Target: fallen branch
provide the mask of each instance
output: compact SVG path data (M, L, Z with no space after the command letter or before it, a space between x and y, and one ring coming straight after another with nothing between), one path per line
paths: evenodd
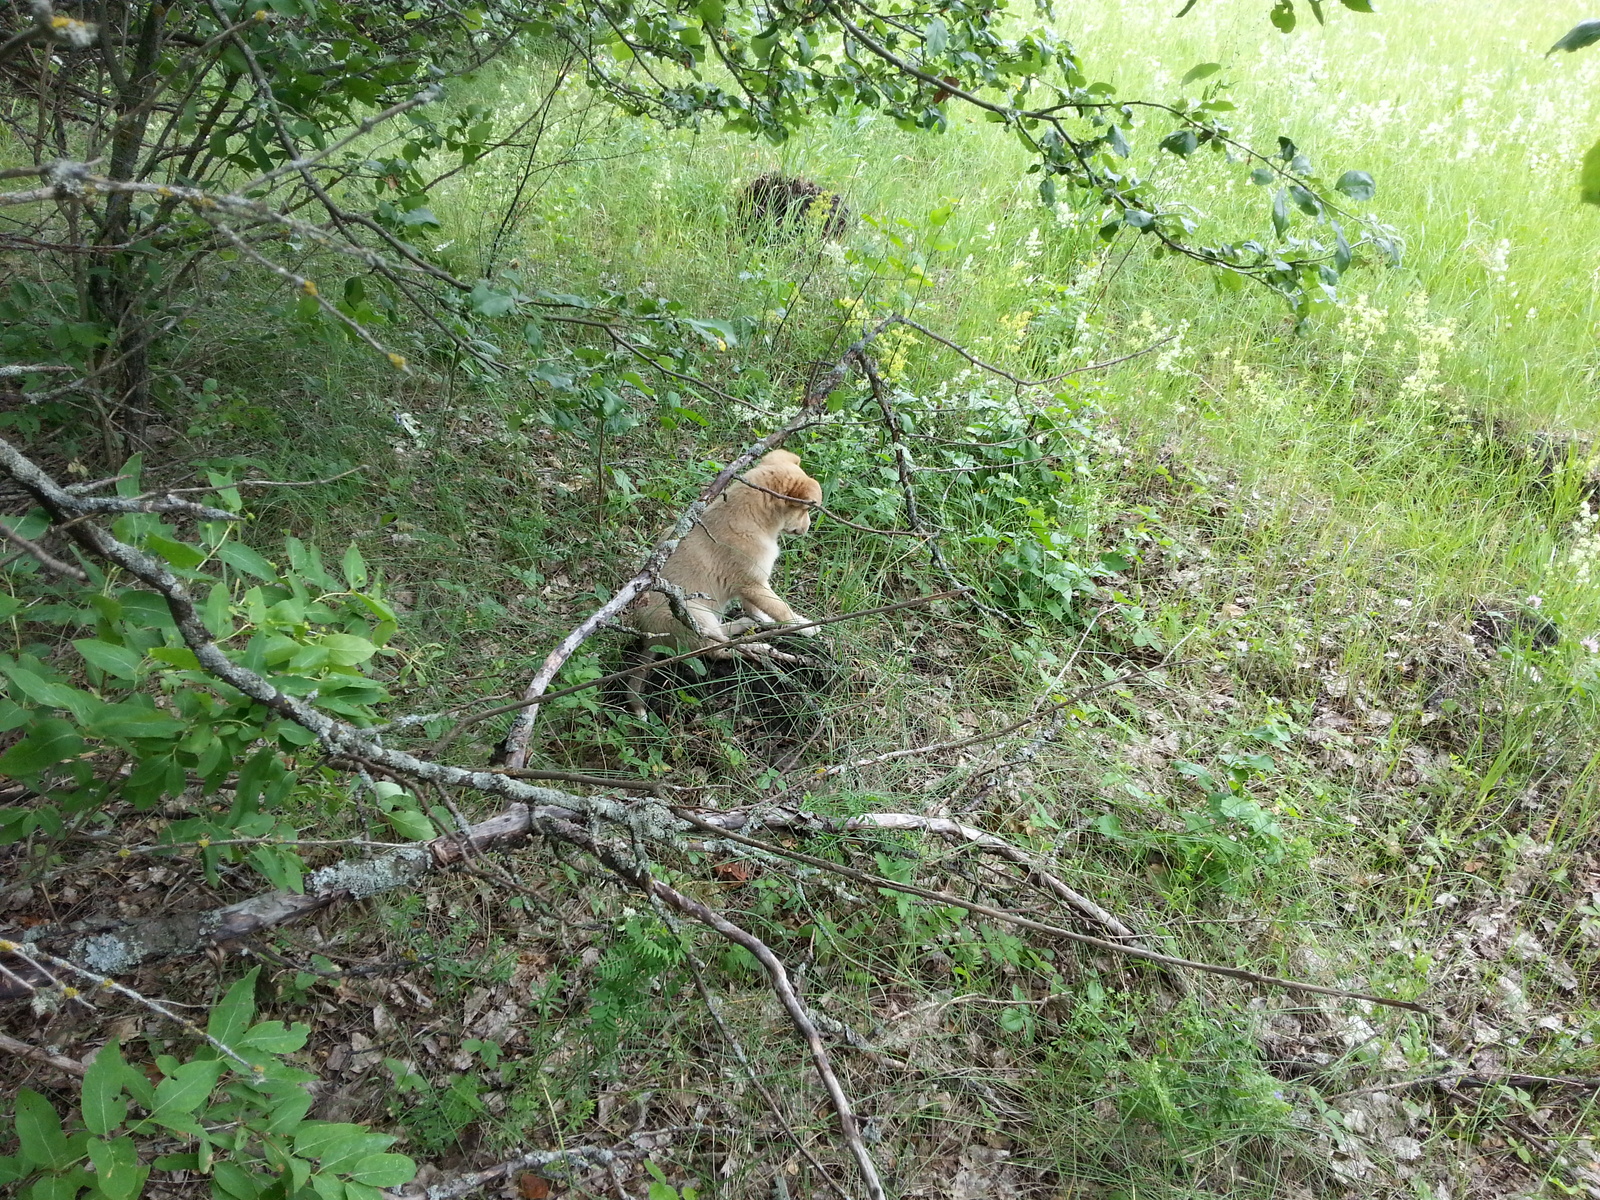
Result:
M528 1152L513 1159L476 1171L461 1173L433 1183L418 1183L378 1193L390 1200L454 1200L508 1179L524 1170L573 1181L574 1171L613 1167L618 1164L632 1164L669 1144L673 1136L683 1130L673 1128L632 1134L616 1147L576 1147L560 1150Z
M54 1054L44 1049L0 1033L0 1052L53 1068L80 1080L84 1077L87 1069L82 1063L62 1055Z
M1506 1086L1525 1088L1546 1087L1558 1087L1583 1091L1600 1091L1600 1077L1549 1076L1509 1072L1460 1071L1398 1081L1354 1089L1322 1098L1328 1103L1360 1095L1433 1086L1479 1088Z
M688 824L760 851L828 871L863 885L896 891L940 904L954 906L1013 925L1115 953L1175 967L1199 971L1286 990L1360 1000L1389 1007L1427 1014L1431 1011L1419 1003L1266 975L1240 968L1179 958L1125 943L1113 942L1040 922L941 891L926 889L875 875L771 843L763 842L723 828L686 809L675 807L671 810Z

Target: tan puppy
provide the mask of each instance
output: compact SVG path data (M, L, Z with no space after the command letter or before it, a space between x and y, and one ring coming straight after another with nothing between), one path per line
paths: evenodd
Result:
M821 484L802 470L797 454L782 449L771 451L743 475L755 488L735 479L707 508L698 524L685 536L663 566L660 578L682 590L687 598L686 610L698 628L689 631L674 615L667 598L658 592L647 593L626 616L627 623L644 635L647 656L659 645L693 650L723 642L756 626L795 624L808 621L772 591L769 581L779 553L780 533L805 533L811 525L810 504L821 502ZM644 716L645 708L640 690L652 667L648 659L628 677L629 704L635 715ZM745 619L725 624L721 617L735 599L744 607ZM813 637L819 630L811 628L799 632Z

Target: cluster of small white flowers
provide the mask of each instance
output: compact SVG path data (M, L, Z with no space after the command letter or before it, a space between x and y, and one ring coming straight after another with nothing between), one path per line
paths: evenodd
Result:
M1345 347L1341 354L1341 363L1346 368L1352 367L1372 351L1378 337L1387 331L1388 311L1369 304L1367 294L1361 292L1344 311L1344 317L1338 327L1338 334Z
M1572 524L1573 540L1562 565L1570 570L1573 581L1580 586L1586 586L1594 582L1600 582L1600 514L1590 501L1585 501L1577 517Z
M1453 341L1456 325L1454 318L1446 318L1435 324L1429 320L1428 299L1425 293L1416 292L1407 305L1406 322L1417 342L1417 362L1413 371L1400 384L1400 394L1403 399L1422 400L1437 390L1441 355Z

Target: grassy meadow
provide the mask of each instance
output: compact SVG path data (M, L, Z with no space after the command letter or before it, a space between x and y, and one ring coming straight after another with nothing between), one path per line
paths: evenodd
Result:
M359 346L324 344L291 353L237 312L200 322L182 349L198 395L181 447L307 478L366 462L364 476L262 501L262 545L289 531L336 550L353 540L406 612L394 690L412 712L516 691L551 645L618 582L717 464L783 419L808 379L878 315L899 310L1013 374L1033 379L1131 354L1119 365L1020 390L904 329L883 338L877 360L908 437L922 519L939 532L946 572L917 539L881 536L825 519L787 545L775 585L807 614L847 613L970 581L982 604L948 602L830 628L826 669L687 693L643 723L591 692L548 706L533 747L539 766L666 778L718 807L771 798L833 815L880 811L955 817L1031 847L1064 879L1169 953L1425 1003L1430 1016L1157 969L939 909L870 896L777 863L711 876L714 848L662 868L716 879L716 897L784 952L816 1008L867 1047L832 1039L894 1196L1218 1197L1599 1195L1600 961L1600 526L1595 523L1600 211L1577 203L1577 163L1600 132L1600 49L1544 59L1546 47L1591 10L1569 1L1410 0L1278 34L1259 0L1204 0L1179 21L1172 5L1061 5L1054 21L1120 95L1170 99L1193 64L1221 62L1245 143L1292 137L1325 179L1364 169L1379 189L1360 215L1392 226L1406 246L1398 268L1364 255L1341 286L1342 305L1297 326L1283 300L1099 233L1100 210L1042 206L1016 143L964 116L935 137L869 119L821 120L781 147L620 118L544 56L480 75L450 100L491 106L506 128L550 101L536 146L457 173L436 196L442 251L462 276L514 271L529 291L638 291L738 325L738 338L707 336L700 367L735 402L652 375L603 412L564 409L541 364L559 347L610 348L548 320L537 343L508 321L496 349L519 369L497 376L434 364L401 381ZM492 881L468 873L431 896L379 902L337 944L425 962L416 996L385 980L325 1000L360 1032L330 1117L385 1122L413 1157L480 1163L646 1121L699 1130L655 1156L668 1177L707 1196L822 1196L827 1188L774 1122L684 971L656 974L650 916L534 849L511 863L533 900L512 913ZM751 959L698 941L721 1016L809 1149L833 1167L846 1161L803 1055ZM795 444L837 514L871 529L905 529L904 499L882 423L863 386ZM835 243L752 239L736 208L739 187L770 168L818 180L861 218ZM1154 166L1209 236L1268 231L1270 198L1239 168L1203 154ZM868 868L989 895L994 865L933 840L889 833L866 845ZM621 639L601 637L572 662L562 684L613 668ZM485 722L452 745L452 761L482 764L505 727ZM1041 893L999 891L1026 916L1067 921ZM422 364L432 335L417 322L384 334ZM1039 720L995 741L938 749L1032 715ZM282 302L241 272L236 304Z

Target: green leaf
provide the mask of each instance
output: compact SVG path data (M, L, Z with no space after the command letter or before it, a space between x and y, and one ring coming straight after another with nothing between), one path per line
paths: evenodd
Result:
M1600 40L1600 20L1591 19L1580 22L1554 44L1547 53L1547 57L1559 50L1571 52L1584 48Z
M15 1110L15 1131L20 1144L21 1158L35 1166L55 1170L64 1170L76 1160L63 1133L59 1115L43 1096L29 1088L23 1088L18 1092Z
M1341 2L1346 8L1356 12L1365 13L1373 13L1374 11L1372 7L1371 0L1341 0Z
M217 549L217 557L229 566L264 581L272 581L278 579L276 568L253 549L238 542L228 542Z
M413 841L425 841L435 837L436 833L432 824L426 816L418 811L406 809L397 809L386 814L386 818L399 835Z
M379 1188L391 1188L400 1186L411 1181L415 1176L417 1169L415 1162L407 1156L390 1153L370 1154L359 1160L347 1173L355 1181Z
M1289 33L1295 28L1297 19L1292 0L1278 0L1269 15L1270 22L1283 33Z
M1198 136L1191 130L1177 130L1169 134L1160 141L1160 147L1181 157L1185 157L1194 152L1198 145Z
M1580 174L1580 197L1583 202L1589 204L1600 204L1600 142L1598 142L1585 153ZM0 760L0 770L3 770L3 760Z
M1197 65L1189 70L1182 78L1180 82L1180 87L1186 86L1190 83L1207 78L1223 69L1220 63L1206 62Z
M353 542L342 557L341 568L347 584L351 590L358 591L365 587L368 581L367 566L357 546Z
M88 1154L95 1167L95 1181L97 1189L109 1200L133 1200L142 1190L149 1168L140 1164L135 1146L131 1138L123 1137L112 1140L93 1139L88 1142Z
M1359 202L1371 201L1375 195L1375 183L1371 175L1361 171L1352 170L1344 172L1335 184L1335 190Z
M929 22L924 31L924 58L935 57L943 54L948 44L948 27L941 17L935 16Z
M1286 189L1280 188L1275 195L1272 211L1272 222L1276 232L1280 236L1285 232L1289 223L1289 216Z
M123 1095L125 1078L130 1069L123 1058L118 1042L114 1037L103 1046L87 1069L81 1090L81 1109L85 1125L91 1133L103 1136L119 1126L126 1117L128 1104Z
M364 1126L341 1123L305 1122L295 1136L295 1152L302 1157L319 1159L322 1171L345 1172L364 1159L383 1152L395 1141L394 1137L369 1133Z
M145 548L158 554L174 566L184 570L191 570L200 566L206 559L207 555L203 550L192 545L152 533L145 538Z
M214 1089L226 1064L220 1059L187 1062L176 1068L170 1077L157 1086L155 1094L155 1106L152 1117L165 1123L164 1118L177 1114L191 1113L205 1101Z
M156 709L146 697L141 696L136 699L112 704L104 704L90 714L84 724L85 731L94 736L105 738L163 738L184 732L187 728L186 723Z
M291 1053L303 1047L309 1035L309 1027L300 1023L286 1027L283 1022L274 1020L256 1023L239 1040L237 1048L259 1050L276 1054Z
M154 660L184 669L195 670L200 669L200 663L194 652L186 647L169 647L164 646L151 648L146 654Z
M71 724L57 718L45 718L36 722L24 738L0 755L0 776L30 777L79 754L85 744Z
M43 677L31 670L6 663L0 663L0 670L9 678L16 689L29 700L49 708L66 710L78 715L95 702L94 698L87 693Z
M267 1182L265 1178L255 1176L236 1163L227 1161L219 1161L214 1164L212 1172L215 1182L222 1192L239 1200L256 1200Z
M330 633L320 639L318 646L328 652L329 661L338 666L353 666L366 661L376 653L376 647L369 640L352 634Z
M226 1045L233 1046L248 1028L255 1011L255 988L260 969L258 965L233 984L220 1004L213 1008L208 1021L207 1030L209 1035Z
M124 646L115 645L98 639L87 638L75 640L73 644L83 659L91 665L116 678L132 680L137 678L142 657L139 653Z
M302 1088L295 1088L275 1100L270 1107L270 1117L266 1127L267 1132L277 1134L290 1133L302 1122L313 1101L313 1097ZM290 1050L299 1049L294 1045Z
M1113 123L1108 131L1107 140L1113 151L1120 157L1125 158L1129 156L1130 148L1120 127Z

